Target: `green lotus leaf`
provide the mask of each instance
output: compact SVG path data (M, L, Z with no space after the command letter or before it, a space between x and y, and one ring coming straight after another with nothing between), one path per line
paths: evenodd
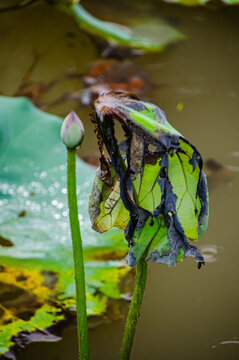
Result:
M122 93L115 93L111 92L98 98L95 103L95 120L98 137L101 136L100 151L104 142L110 157L110 161L106 159L103 153L101 157L102 163L96 175L89 202L89 211L94 230L101 232L107 231L113 226L124 229L126 238L129 243L129 251L127 257L128 264L133 267L146 251L146 259L167 264L173 266L185 256L192 256L198 261L199 265L205 261L195 246L188 243L189 240L195 241L203 234L207 227L208 217L208 194L205 175L202 170L202 159L196 148L169 124L163 111L156 106L139 100L133 96ZM119 147L114 132L114 123L117 119L121 123L127 139ZM126 153L123 161L120 150Z
M43 330L65 319L65 311L75 309L75 294L74 271L66 194L66 150L60 139L61 119L40 111L24 98L14 98L0 97L0 354L4 353L17 341L18 334L24 332L25 338L33 331ZM87 308L88 316L107 316L108 307L111 306L111 315L119 317L117 300L122 298L120 284L125 276L129 273L129 269L121 259L126 255L127 249L122 232L116 229L106 234L98 234L91 230L87 207L89 193L94 177L94 171L79 159L77 160L79 217L81 224L85 261Z

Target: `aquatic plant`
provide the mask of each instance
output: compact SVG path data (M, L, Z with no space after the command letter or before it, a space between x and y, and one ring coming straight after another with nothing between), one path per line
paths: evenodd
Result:
M64 12L73 19L80 28L89 33L101 38L105 39L112 48L118 45L139 50L145 52L158 52L165 50L165 48L174 43L180 41L185 40L185 36L171 25L162 19L145 19L139 23L129 25L129 27L106 21L103 21L90 14L78 1L72 0L43 0L60 11ZM41 0L20 0L16 5L7 7L0 9L0 12L2 12L19 9L23 8L36 2L43 1Z
M76 304L73 255L68 216L66 170L67 155L65 147L60 138L60 132L63 119L39 110L27 99L22 97L14 98L0 96L0 285L1 289L0 308L0 354L13 359L17 350L34 341L59 341L58 330L74 316ZM95 318L99 324L108 320L118 319L120 315L119 308L123 296L120 284L132 271L122 260L128 250L120 230L116 229L104 234L99 234L91 229L87 206L91 184L94 178L95 171L77 157L76 172L85 176L77 176L78 202L78 215L80 219L84 254L88 324L95 327ZM124 289L125 295L129 291L127 285Z
M87 320L86 300L85 277L82 242L78 212L76 188L76 150L82 143L84 135L84 128L82 123L75 113L72 111L64 120L61 129L61 138L67 149L67 189L69 213L73 250L74 266L75 274L76 296L77 324L78 335L79 353L81 359L85 360L89 359L88 335Z
M145 287L147 274L147 260L174 266L186 256L192 256L198 263L198 267L204 264L204 260L196 246L188 242L197 240L206 230L208 221L208 193L205 175L202 170L202 159L197 149L175 129L169 124L163 111L153 104L141 101L136 96L122 92L110 92L102 95L95 101L92 119L94 123L100 151L100 167L97 172L89 201L89 213L93 225L93 229L99 232L105 232L113 227L117 227L124 230L125 238L128 242L129 250L126 258L129 266L137 266L135 289L131 303L125 330L120 359L124 360L129 359L138 317ZM119 144L115 133L115 120L120 123L127 139ZM104 145L109 155L109 159L104 152Z

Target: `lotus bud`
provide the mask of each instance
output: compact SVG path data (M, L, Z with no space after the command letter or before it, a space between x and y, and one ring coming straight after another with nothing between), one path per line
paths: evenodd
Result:
M81 121L74 111L73 111L67 115L62 124L61 131L61 138L66 147L70 149L74 149L79 146L80 146L83 140L84 136L84 127Z

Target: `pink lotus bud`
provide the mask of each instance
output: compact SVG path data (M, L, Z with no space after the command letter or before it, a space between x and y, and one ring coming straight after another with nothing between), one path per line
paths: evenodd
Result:
M84 127L81 121L74 111L73 111L67 115L62 124L61 131L61 138L66 147L70 149L73 149L81 145L82 142L84 137Z

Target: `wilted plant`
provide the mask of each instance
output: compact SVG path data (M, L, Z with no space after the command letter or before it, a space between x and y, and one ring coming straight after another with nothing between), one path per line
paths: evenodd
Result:
M135 331L146 282L147 270L147 260L174 266L186 256L192 256L197 261L199 269L204 262L204 260L196 246L189 243L188 240L196 240L206 231L208 220L208 193L205 176L202 170L203 161L196 148L168 123L164 112L155 105L141 101L134 96L120 92L109 92L99 97L94 104L94 112L92 119L95 124L100 152L100 167L97 172L89 201L89 211L94 230L104 232L113 227L123 229L130 248L126 259L129 266L137 266L135 289L131 303L125 330L120 359L129 359ZM118 144L114 126L115 121L119 121L125 134L126 140ZM104 145L111 159L106 157L103 149Z
M92 119L94 123L100 151L100 166L97 172L89 200L89 211L94 230L102 233L114 227L123 229L130 249L126 258L129 266L137 266L135 287L128 315L120 356L121 360L129 359L147 278L147 260L174 266L186 256L194 257L200 268L204 260L196 246L189 243L188 240L196 240L206 231L208 220L208 193L205 175L202 170L203 161L196 148L168 123L164 112L155 105L141 101L133 95L120 92L110 92L102 95L95 101ZM61 137L67 148L67 181L69 210L75 269L78 333L81 359L89 358L83 254L77 207L75 165L76 149L82 142L84 129L80 120L73 111L64 120L61 131ZM119 121L125 134L126 139L119 144L115 132L115 121ZM105 145L110 158L104 155Z

